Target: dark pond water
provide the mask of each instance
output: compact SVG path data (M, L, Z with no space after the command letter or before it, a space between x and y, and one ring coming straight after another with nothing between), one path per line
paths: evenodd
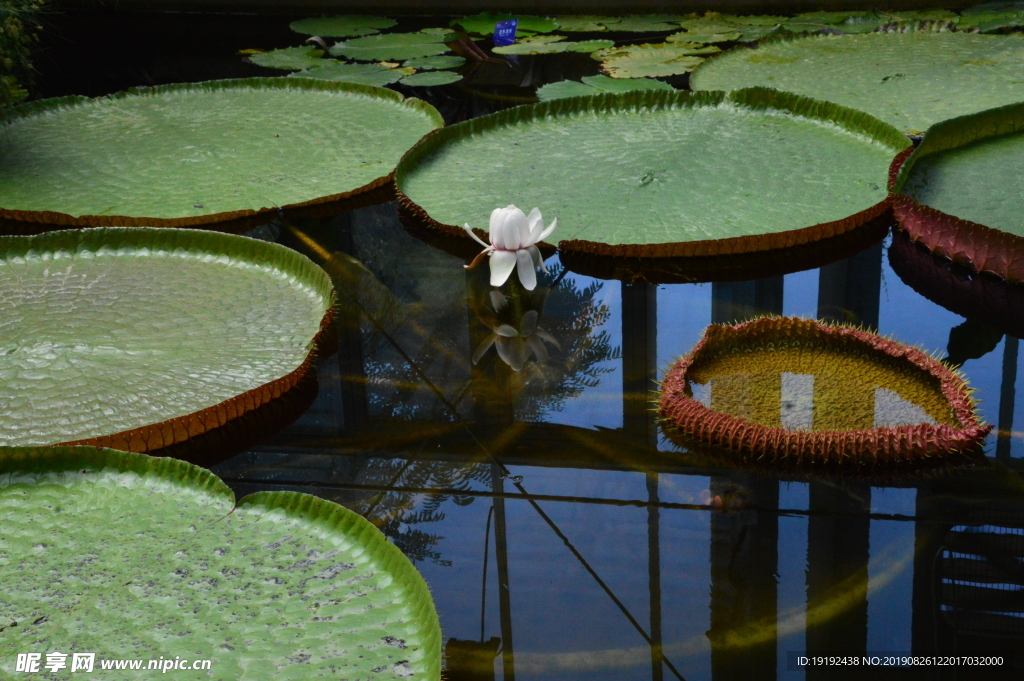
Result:
M463 269L464 261L417 239L403 228L393 202L330 217L261 229L258 234L310 253L310 243L352 273L352 258L364 266L358 295L342 289L337 353L319 360L319 392L309 409L284 431L213 468L241 495L260 490L293 489L335 500L373 520L416 564L431 586L447 641L450 678L523 680L936 678L1023 678L1024 404L1018 342L1023 295L951 270L890 238L854 256L826 266L757 281L653 286L595 279L565 271L553 257L539 287L548 295L540 324L558 343L545 345L551 358L514 371L491 348L475 365L471 358L488 336L486 271ZM690 351L707 325L768 313L852 321L961 363L987 421L998 426L986 443L987 465L919 477L827 478L733 469L674 446L659 432L649 407L656 380L671 360ZM89 14L52 16L41 57L39 93L99 95L138 85L275 73L241 62L236 50L296 45L285 17ZM450 122L496 110L547 82L597 73L597 64L584 55L550 55L483 72L473 86L402 90L430 100ZM1007 664L997 669L793 670L792 654L870 653L1003 654ZM952 312L916 291L914 286L971 317ZM410 25L438 25L438 19L416 19Z

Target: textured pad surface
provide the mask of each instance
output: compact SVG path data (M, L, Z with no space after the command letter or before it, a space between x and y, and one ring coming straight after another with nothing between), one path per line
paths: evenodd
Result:
M92 100L74 99L63 105L39 106L36 113L18 117L10 113L0 136L0 209L31 211L52 211L73 215L114 215L168 219L198 217L233 211L280 207L356 190L391 172L401 155L422 136L439 125L422 106L410 106L394 93L373 94L371 89L323 81L257 79L140 90L132 94Z
M331 301L326 276L308 261L308 273L282 262L276 265L254 257L244 249L286 250L281 247L238 237L182 230L102 230L112 234L124 231L162 233L162 238L180 236L180 245L155 242L152 247L93 244L75 249L5 251L5 244L26 243L23 238L0 239L0 445L17 446L56 444L111 434L190 414L259 387L297 369L305 361ZM226 241L227 249L210 248L210 241ZM190 236L197 244L183 247Z
M139 671L100 671L99 659L142 659L175 658L212 660L210 672L173 671L181 679L308 679L313 677L436 680L440 659L440 632L427 587L410 562L369 523L356 514L330 502L293 492L257 493L236 504L231 490L209 472L179 461L86 448L28 452L28 467L16 460L27 453L0 449L0 520L4 527L0 576L5 586L0 595L0 665L4 678L13 678L17 652L95 652L95 670L104 679L124 681L140 678Z
M931 33L921 32L807 37L762 43L757 49L737 49L705 62L691 76L691 87L696 90L728 90L753 86L771 87L863 110L905 132L922 132L938 121L1024 100L1024 40L1020 35L996 36L961 33Z

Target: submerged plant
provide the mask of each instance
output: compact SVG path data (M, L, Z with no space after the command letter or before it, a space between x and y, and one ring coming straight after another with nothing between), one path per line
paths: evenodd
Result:
M475 266L483 256L488 255L491 274L490 282L491 286L502 286L508 279L513 269L517 269L519 278L526 290L533 290L536 286L536 269L546 270L537 244L551 234L557 226L557 217L545 229L540 209L535 207L528 216L513 204L503 208L498 208L491 212L489 227L489 244L480 239L468 224L464 225L465 232L486 249L467 268Z
M43 9L44 4L43 0L0 0L0 110L24 99L28 95L24 85L30 82L33 71L30 60L30 51L40 27L33 18Z

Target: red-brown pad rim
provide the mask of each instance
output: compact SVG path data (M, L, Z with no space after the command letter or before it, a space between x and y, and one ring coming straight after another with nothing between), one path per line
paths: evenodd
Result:
M1009 282L1024 282L1024 238L946 213L920 203L913 198L900 192L916 161L926 156L958 148L988 138L1024 133L1024 103L1017 103L943 121L929 128L918 147L898 155L890 167L890 191L895 194L892 201L894 214L902 227L913 241L920 243L931 252L981 272L992 274Z
M183 218L163 218L116 215L88 215L76 216L54 211L30 211L0 208L0 228L3 234L30 235L58 229L96 227L158 227L211 229L235 233L244 232L277 217L302 217L324 213L336 213L363 206L357 200L363 195L382 188L388 197L378 203L392 199L393 170L355 189L278 207L267 207L257 210L247 209ZM121 92L94 99L121 99L138 96L150 96L203 86L213 89L228 89L239 86L270 87L277 89L298 89L354 92L392 101L427 115L438 128L443 127L443 118L432 106L416 98L405 98L401 94L387 88L309 78L247 78L164 85ZM50 99L14 107L0 116L0 126L4 121L94 100L77 96Z
M436 221L402 190L403 175L421 159L448 140L464 133L472 134L541 116L569 115L585 111L615 111L630 107L646 110L676 108L691 108L728 102L754 110L785 110L796 116L830 122L901 150L911 143L895 128L861 112L841 106L767 88L754 87L729 92L709 91L696 92L649 90L558 99L527 106L515 107L460 123L426 135L401 158L395 172L396 195L403 213L421 225L450 236L470 239L463 228ZM876 204L839 220L773 233L707 240L669 243L613 245L583 240L568 240L557 243L560 251L602 256L636 258L669 258L710 257L763 252L794 247L847 233L881 215L889 207L889 196ZM487 236L480 228L473 231L486 240Z
M1016 337L1024 337L1024 284L1008 282L994 276L977 274L974 270L954 263L931 252L920 242L913 242L904 230L896 228L893 232L893 240L888 250L890 265L896 274L915 291L936 304L962 317L976 319Z
M288 374L211 406L192 413L117 433L72 441L53 443L53 446L88 445L141 453L168 448L182 443L194 436L209 432L283 395L300 383L310 370L321 346L329 345L332 329L334 288L326 272L306 257L286 247L257 240L206 231L150 228L100 228L94 229L56 231L34 236L0 236L0 255L10 252L23 253L41 250L63 250L73 252L88 248L135 246L151 248L184 248L215 253L228 253L278 267L308 281L311 286L325 296L326 309L317 332L311 340L310 349L302 363Z
M712 324L689 355L680 359L665 375L658 411L669 425L707 444L736 452L741 456L755 455L772 459L790 459L800 462L834 463L846 460L864 459L881 464L909 459L917 460L963 454L979 446L993 426L980 426L966 383L947 366L919 350L856 328L801 319L770 317L730 326ZM913 426L886 427L863 430L806 432L765 426L710 409L685 393L689 369L702 354L772 336L780 338L805 338L821 343L854 343L869 351L907 362L911 366L936 378L959 426L921 424Z

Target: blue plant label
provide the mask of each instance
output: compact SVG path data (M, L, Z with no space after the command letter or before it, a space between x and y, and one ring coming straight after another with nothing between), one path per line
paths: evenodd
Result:
M493 40L494 47L513 45L515 41L518 19L512 19L495 23L495 28Z

